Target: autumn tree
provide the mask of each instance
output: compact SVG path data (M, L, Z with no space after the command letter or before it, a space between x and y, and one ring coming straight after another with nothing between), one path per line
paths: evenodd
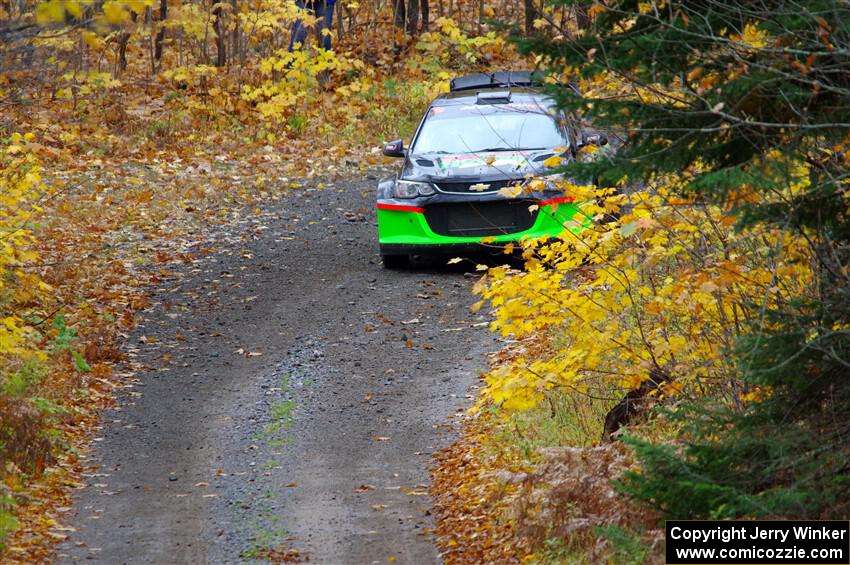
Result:
M555 89L561 105L588 118L595 127L623 133L624 143L616 155L590 163L571 163L566 172L576 178L599 179L608 186L648 183L672 177L682 181L669 185L673 195L704 206L716 205L735 219L738 235L761 229L779 230L808 248L804 258L815 277L795 295L779 301L771 299L788 275L777 269L761 295L750 297L753 315L727 320L742 330L734 343L732 359L741 394L726 397L712 396L674 407L669 416L681 422L683 449L630 439L641 461L641 471L629 474L623 490L677 518L728 517L744 515L845 516L849 494L850 427L845 412L850 403L850 207L848 169L850 134L850 7L828 0L788 1L614 0L589 7L587 29L558 42L540 38L523 42L524 52L540 55L556 75L570 74L594 85L618 84L601 96L581 96L569 89ZM783 237L754 257L764 264L785 252ZM580 4L569 0L554 0L557 6Z

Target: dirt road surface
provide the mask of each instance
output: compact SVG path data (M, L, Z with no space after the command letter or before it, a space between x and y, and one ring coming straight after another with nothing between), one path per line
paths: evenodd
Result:
M384 271L377 256L372 179L295 192L264 213L249 215L216 236L218 251L167 275L126 346L133 360L146 367L120 395L120 405L105 415L101 435L93 444L91 463L98 466L78 493L70 522L76 530L58 552L60 563L234 563L295 558L329 564L407 563L421 565L440 561L432 539L427 467L431 453L450 440L447 417L469 405L468 394L492 347L482 316L470 313L472 276L436 263L401 272Z

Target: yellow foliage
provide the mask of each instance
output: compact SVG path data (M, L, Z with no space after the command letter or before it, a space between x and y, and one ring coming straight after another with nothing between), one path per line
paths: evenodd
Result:
M168 19L162 23L163 27L170 29L176 29L180 30L190 38L200 41L205 39L208 34L214 37L214 33L211 27L208 23L206 15L202 7L198 4L184 3L170 9Z
M419 51L439 57L444 64L453 64L457 55L463 64L474 64L485 58L493 58L505 56L508 47L504 39L492 31L482 36L470 37L464 33L452 18L440 17L434 22L438 30L434 32L424 32L420 37L416 47Z
M590 19L595 19L597 16L606 11L606 5L599 3L594 3L588 10L587 14Z
M111 0L104 3L102 8L105 19L109 24L116 25L124 24L129 22L131 18L129 11L125 7L122 2Z
M57 98L64 99L69 99L75 96L86 96L92 94L100 93L114 89L121 86L121 82L113 77L109 72L88 71L67 73L60 78L69 84L67 87L58 89L56 94Z
M95 18L99 24L107 26L121 26L130 23L131 19L130 13L139 14L143 13L145 9L153 5L153 0L108 0L99 6L92 0L46 0L38 3L35 10L36 20L40 25L61 24L69 17L78 19L84 17L86 8L98 7L100 11Z
M77 0L65 0L65 10L74 17L77 18L81 17L83 13L83 8Z
M766 47L768 34L752 23L747 23L744 27L741 34L732 36L732 39L742 44L746 47L756 49Z
M245 86L242 93L242 98L247 101L257 102L257 109L264 118L269 119L281 118L292 107L305 100L309 89L317 86L320 74L340 75L349 71L362 71L366 65L356 59L350 59L333 51L318 49L317 51L303 50L290 51L282 49L260 62L260 71L266 76L283 75L280 80L267 80L257 87ZM336 90L341 96L346 97L359 90L363 84L355 81Z
M634 389L653 371L661 370L672 378L673 384L662 391L664 395L691 394L730 384L735 374L730 355L737 336L747 330L747 323L766 307L788 306L790 297L805 296L813 280L808 243L779 230L761 227L742 232L734 231L735 219L718 206L672 197L682 178L656 179L653 187L628 195L569 185L566 191L582 201L581 216L594 222L584 229L568 229L554 242L525 241L526 271L503 267L492 267L475 289L493 309L492 330L517 339L545 338L546 353L505 363L486 377L485 397L512 410L534 406L549 388L564 387L581 392L603 383L608 388ZM798 190L806 180L806 164L796 163L781 168L794 171L788 193Z
M163 72L161 76L166 79L178 83L184 83L188 86L196 86L200 84L205 80L214 77L218 71L216 67L209 65L192 65L194 66L179 67Z
M36 8L36 19L38 23L43 25L63 22L65 18L65 11L66 9L63 0L50 0L48 1L39 3Z
M4 364L11 357L24 359L41 356L28 337L32 330L24 316L25 305L33 302L46 287L37 277L26 269L37 257L34 248L34 240L29 227L34 213L38 211L37 200L45 193L41 182L39 162L34 152L34 137L30 134L25 135L13 134L9 143L0 154L0 251L0 309L4 313L0 327L0 363Z
M305 10L298 8L293 1L267 0L256 0L252 4L252 10L240 11L238 15L242 29L253 30L248 39L253 43L271 38L287 29L296 19L300 19L307 25L314 25L316 18L312 16Z

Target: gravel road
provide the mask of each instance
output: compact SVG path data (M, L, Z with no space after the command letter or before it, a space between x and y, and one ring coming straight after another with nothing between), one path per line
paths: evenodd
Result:
M440 561L428 528L433 527L427 490L430 454L451 440L447 417L469 405L468 394L492 346L482 316L470 313L472 276L433 262L401 273L383 270L376 251L373 180L296 191L267 211L249 215L216 236L218 251L165 276L136 332L126 340L132 359L145 368L120 395L119 406L105 415L101 435L93 444L90 462L97 467L78 493L70 522L76 530L60 548L59 563L229 563L298 560L314 563L407 563L421 565Z

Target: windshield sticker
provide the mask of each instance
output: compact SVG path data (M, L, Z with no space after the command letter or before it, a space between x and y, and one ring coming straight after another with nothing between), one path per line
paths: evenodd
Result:
M521 153L505 153L501 154L491 154L487 155L475 154L460 155L441 158L437 160L438 167L442 170L473 167L505 167L520 168L525 166L528 162L525 156Z
M508 105L509 109L520 111L535 111L542 114L551 114L553 109L549 106L545 106L540 104L534 103L512 103Z

